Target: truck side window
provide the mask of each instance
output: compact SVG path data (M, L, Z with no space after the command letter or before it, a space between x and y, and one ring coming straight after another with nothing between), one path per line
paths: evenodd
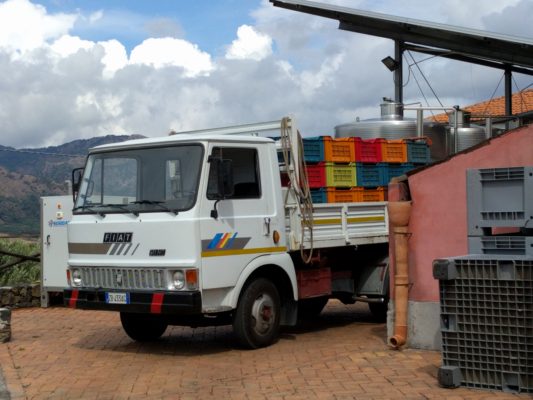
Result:
M227 148L215 147L212 152L212 156L231 160L233 169L234 193L230 198L235 199L252 199L261 197L261 190L258 157L256 149L242 148ZM207 193L207 198L211 200L216 199L213 195L215 190L214 181L215 177L210 168Z

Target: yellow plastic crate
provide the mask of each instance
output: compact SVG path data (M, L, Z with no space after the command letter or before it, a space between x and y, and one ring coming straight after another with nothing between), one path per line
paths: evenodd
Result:
M350 163L355 161L355 153L354 138L342 138L336 139L329 137L324 137L324 156L326 162L345 163Z
M354 163L342 164L326 163L326 185L329 187L352 187L357 186L356 179L356 169Z

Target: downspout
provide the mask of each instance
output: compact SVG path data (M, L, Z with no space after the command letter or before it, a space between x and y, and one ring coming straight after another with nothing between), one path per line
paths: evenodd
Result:
M395 311L394 322L394 332L393 336L389 338L389 343L393 348L398 349L406 343L407 336L409 276L408 273L408 240L409 236L408 227L411 210L411 201L397 201L388 203L388 209L389 219L393 228L394 240L395 269L394 284L395 289L394 304Z

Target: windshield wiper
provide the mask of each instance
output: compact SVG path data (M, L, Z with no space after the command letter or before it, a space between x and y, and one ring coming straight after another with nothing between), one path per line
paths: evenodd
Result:
M173 213L178 216L178 210L174 209L171 209L161 203L165 203L163 201L143 200L138 200L136 201L130 202L130 204L137 204L142 205L140 204L150 205L154 205L165 211Z
M82 210L87 210L96 214L103 218L106 216L104 212L100 211L98 211L88 206L80 206L73 208L73 211Z
M140 214L136 211L133 211L124 205L120 204L102 204L101 207L106 207L117 208L127 212L127 213L131 213L137 216Z

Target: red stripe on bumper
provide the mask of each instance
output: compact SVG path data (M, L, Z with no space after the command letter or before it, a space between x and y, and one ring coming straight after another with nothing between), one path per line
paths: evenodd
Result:
M164 293L154 293L152 296L151 309L151 313L159 314L161 313L164 295Z
M78 299L79 290L72 290L71 295L69 302L69 307L72 308L76 308L76 303Z

